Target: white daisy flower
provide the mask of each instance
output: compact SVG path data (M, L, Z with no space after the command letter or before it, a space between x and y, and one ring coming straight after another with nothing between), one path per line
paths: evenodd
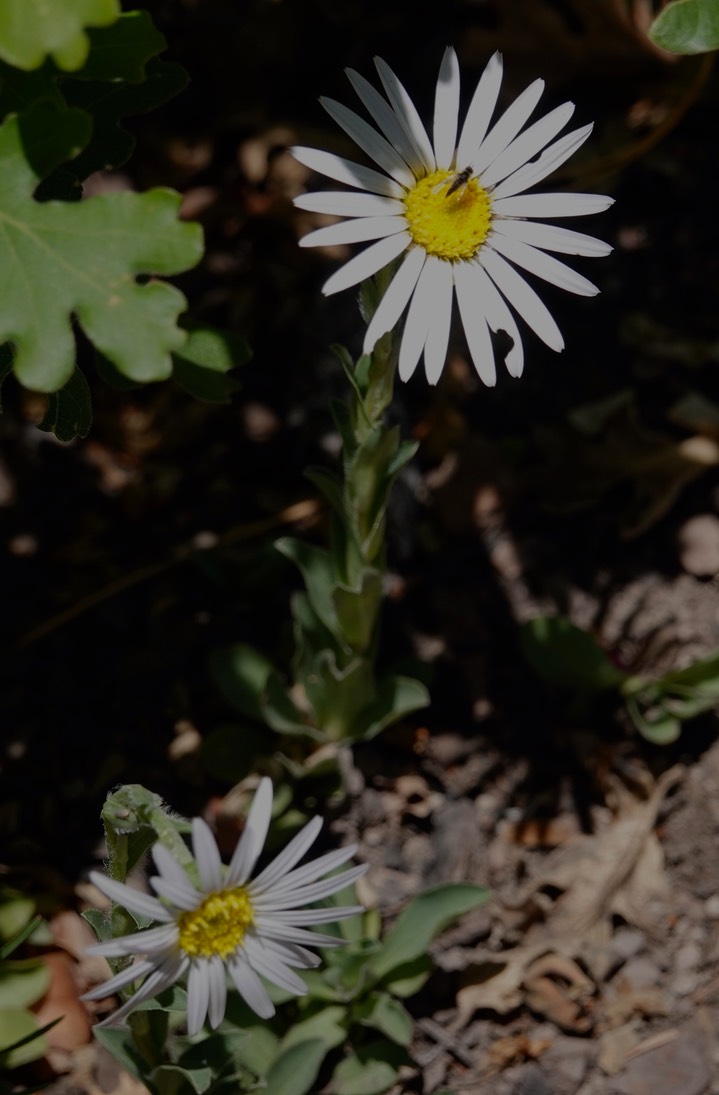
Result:
M596 214L614 203L608 196L579 193L525 194L560 165L586 140L594 126L586 125L554 140L573 114L574 104L564 103L523 130L542 93L544 82L536 79L491 126L502 77L502 58L495 52L481 76L457 140L460 91L459 67L455 51L448 47L443 57L436 89L432 140L405 89L383 59L374 59L386 99L353 69L346 70L354 89L379 129L373 127L351 110L330 98L319 100L332 117L385 174L324 151L301 147L292 148L293 155L308 167L357 190L311 193L294 199L298 208L352 219L311 232L301 240L301 246L330 245L377 241L347 262L324 285L326 295L354 285L405 255L369 324L362 351L369 354L380 337L395 326L408 306L399 357L399 376L405 380L412 376L423 350L427 380L436 384L446 358L453 298L455 294L469 347L478 375L488 385L495 385L496 373L490 330L506 332L514 342L505 362L511 375L519 377L523 369L523 344L513 313L517 313L552 350L561 351L565 343L555 321L524 275L526 271L578 295L592 296L599 291L591 282L546 252L594 257L608 254L612 247L589 236L541 222L543 218Z
M88 952L111 957L142 955L140 960L84 995L85 1001L106 997L144 977L141 987L100 1026L118 1023L140 1002L158 995L187 974L188 1000L187 1032L197 1034L208 1016L211 1027L216 1028L224 1018L227 992L226 972L246 1003L262 1018L270 1018L275 1010L261 977L296 995L306 994L306 985L290 967L306 969L318 966L321 960L305 946L337 946L340 939L308 930L308 926L339 920L363 911L361 907L300 908L331 895L351 884L367 869L365 864L327 878L321 878L354 856L356 845L327 853L304 866L294 867L318 836L322 821L315 816L256 878L250 877L265 842L271 816L273 783L267 778L261 779L239 841L227 868L223 868L215 839L208 825L198 817L192 821L192 846L200 881L199 889L167 849L157 843L151 851L159 874L149 880L159 899L91 871L90 879L103 893L132 912L159 922L159 926L88 947Z

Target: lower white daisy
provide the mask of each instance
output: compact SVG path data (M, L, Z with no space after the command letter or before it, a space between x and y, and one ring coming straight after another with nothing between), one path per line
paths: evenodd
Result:
M300 241L302 246L346 244L374 240L373 244L345 264L324 285L326 295L357 284L405 255L369 324L362 352L369 353L382 335L396 325L408 307L399 356L399 375L406 380L413 374L423 350L427 379L436 384L446 358L453 300L456 296L470 352L480 378L490 386L497 381L490 331L505 331L514 342L505 360L511 376L522 375L523 345L513 312L518 314L552 350L561 351L565 344L555 321L524 275L525 271L574 293L591 297L599 291L593 284L547 252L594 257L609 254L611 246L578 232L537 222L536 218L578 216L601 212L614 202L607 196L578 193L524 193L563 163L590 136L591 124L554 139L573 114L574 104L564 103L522 131L542 93L544 82L536 79L490 127L501 84L503 62L498 52L491 58L477 86L457 141L460 82L456 53L448 47L442 60L435 98L433 141L429 136L406 90L383 60L375 58L386 99L355 71L347 70L350 81L378 129L335 100L320 99L331 116L382 169L385 174L321 150L293 147L293 155L306 166L361 191L317 192L296 198L298 208L352 219L311 232Z
M90 879L103 893L132 912L155 920L161 925L89 947L88 952L111 957L142 955L142 959L84 995L85 1000L104 998L144 977L139 989L100 1026L119 1023L139 1002L157 995L187 975L189 1034L197 1033L208 1016L211 1027L218 1027L226 1011L227 975L247 1003L261 1018L270 1018L275 1010L261 977L296 995L303 995L307 988L291 967L306 969L319 965L320 959L305 946L336 946L341 942L335 937L308 930L308 926L339 920L363 911L361 907L302 908L342 890L366 871L366 864L327 878L321 878L355 855L354 845L326 854L300 868L294 867L317 838L323 822L314 817L255 879L250 878L265 841L271 817L272 783L265 777L260 782L239 841L227 869L223 867L215 839L208 825L199 817L192 822L192 846L200 881L199 889L167 849L157 843L151 851L159 874L149 880L159 899L91 871Z

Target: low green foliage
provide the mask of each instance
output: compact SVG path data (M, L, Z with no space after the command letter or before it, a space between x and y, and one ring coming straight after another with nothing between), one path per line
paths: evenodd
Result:
M624 672L614 664L591 634L578 628L565 617L537 617L523 626L521 633L521 645L526 658L539 677L551 685L563 689L582 703L601 693L616 693L617 699L622 701L642 736L656 744L669 744L679 737L683 722L714 709L719 703L719 652L682 670L668 672L654 681Z
M719 49L719 7L715 0L673 0L660 11L650 28L649 35L655 44L669 51L682 54L694 54L703 53Z
M50 55L61 69L74 70L83 65L90 47L86 27L103 27L114 22L120 14L119 0L51 0L4 0L0 10L0 57L22 69L35 69Z
M17 891L7 889L0 892L0 1069L10 1070L42 1058L49 1048L44 1034L54 1023L41 1028L30 1008L45 996L49 983L49 969L39 958L10 958L30 936L34 936L37 942L48 942L41 917L35 916L35 902Z

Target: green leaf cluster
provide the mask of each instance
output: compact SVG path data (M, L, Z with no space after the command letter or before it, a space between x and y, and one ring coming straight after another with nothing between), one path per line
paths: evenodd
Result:
M10 958L29 937L37 938L42 932L42 920L35 915L35 903L31 898L8 888L0 892L0 1070L10 1070L40 1059L47 1053L48 1045L44 1035L56 1021L41 1028L30 1008L44 997L49 985L49 969L39 958Z
M658 13L649 31L649 36L656 45L671 52L682 54L695 54L709 52L719 49L719 7L715 0L673 0Z
M683 723L716 708L719 703L719 652L682 670L671 671L654 680L626 673L614 664L592 635L575 626L565 617L536 617L524 625L520 635L523 653L538 676L552 686L565 691L581 704L602 693L614 693L619 701L623 702L637 729L646 739L656 744L669 744L679 737Z
M121 12L116 0L10 0L0 7L0 208L0 349L3 353L0 384L11 370L24 386L49 395L47 412L39 427L65 440L87 435L92 419L89 387L77 364L76 326L95 348L98 372L107 380L125 387L173 377L191 394L211 402L227 402L237 384L227 373L250 356L244 341L221 331L178 322L187 305L184 295L161 278L181 273L196 264L204 251L201 228L179 220L179 195L163 188L140 194L125 192L82 199L82 183L91 174L123 165L133 152L134 139L123 125L128 116L156 108L186 86L185 70L160 58L167 44L146 11Z

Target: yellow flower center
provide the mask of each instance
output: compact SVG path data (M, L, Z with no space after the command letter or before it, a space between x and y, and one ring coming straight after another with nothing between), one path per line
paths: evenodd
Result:
M427 252L449 261L472 258L488 236L492 218L490 197L474 176L465 182L459 177L464 174L442 169L434 172L417 182L404 198L406 210L405 215L413 240Z
M178 920L179 944L189 957L209 957L217 955L224 959L235 951L242 941L248 928L254 923L254 912L248 895L243 886L210 893L196 909L183 912Z

